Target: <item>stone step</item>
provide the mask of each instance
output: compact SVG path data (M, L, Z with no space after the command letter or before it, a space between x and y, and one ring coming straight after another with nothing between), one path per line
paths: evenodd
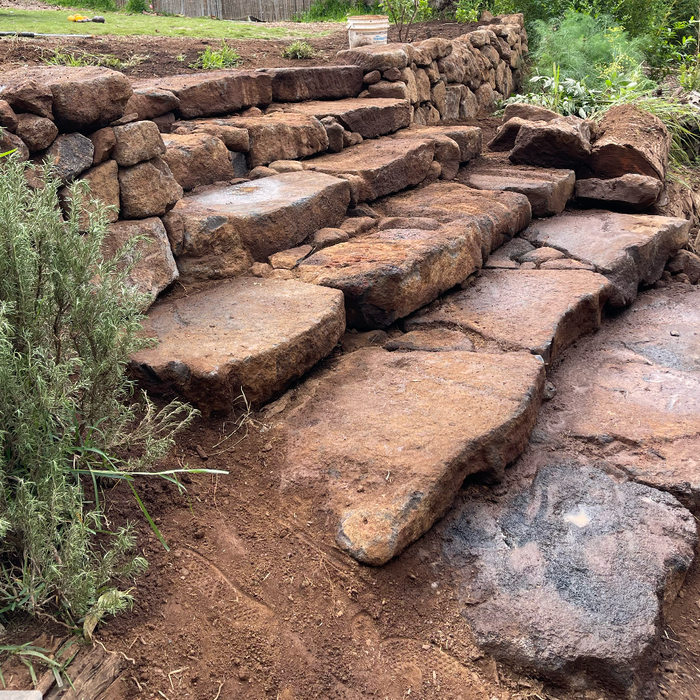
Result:
M543 361L527 353L485 354L469 352L425 352L391 353L378 348L366 348L344 356L323 374L304 383L297 391L298 402L280 414L276 430L285 451L281 486L324 496L324 509L330 513L327 521L338 545L364 564L380 565L390 560L429 529L447 511L466 476L484 470L500 473L523 449L536 419L544 382Z
M411 114L411 104L405 100L386 98L351 98L347 99L328 101L312 101L282 105L285 110L313 116L319 119L330 116L335 118L347 131L359 133L363 138L373 138L392 133L402 128L409 126Z
M144 324L145 331L157 340L157 344L134 354L131 359L131 371L144 387L154 394L175 393L198 406L205 415L213 411L228 412L241 393L255 406L268 401L332 351L345 329L345 319L342 294L338 291L295 281L239 278L220 283L178 299L162 299L151 308Z
M164 219L183 282L230 277L246 272L254 261L265 263L270 255L298 245L308 236L325 227L336 227L343 221L350 198L350 187L346 181L321 173L302 171L287 173L221 188L215 187L200 193L184 197Z
M494 156L486 156L472 162L467 166L461 169L457 177L457 181L475 189L484 190L498 190L521 193L527 197L531 204L533 217L544 217L559 214L564 210L573 193L575 184L575 174L573 170L548 169L514 165Z
M272 98L274 102L279 103L299 102L317 100L337 100L345 98L355 98L363 90L363 71L361 67L352 65L335 65L289 68L259 69L272 77Z
M574 259L591 265L613 283L614 290L608 302L615 306L625 306L633 302L640 284L650 285L660 278L666 263L687 242L690 223L684 219L669 217L623 214L600 210L591 210L579 212L568 212L553 218L534 221L521 236L537 246L545 246L559 250Z
M529 225L531 218L531 207L526 197L522 194L499 191L479 191L458 183L445 182L434 184L389 198L376 206L388 217L421 217L434 218L441 222L448 222L467 218L478 227L481 233L483 260L487 259L490 253Z
M360 329L382 328L437 298L441 294L462 281L481 266L481 239L478 229L467 222L457 222L443 226L436 230L404 229L390 229L356 238L348 242L331 246L313 254L301 263L296 271L297 279L342 290L345 297L348 326Z
M403 321L407 331L414 331L432 328L445 328L465 331L477 337L477 344L493 340L501 350L526 350L550 362L583 335L595 332L600 328L602 308L612 291L612 284L604 277L596 273L580 270L484 270L469 288L448 295Z
M353 204L369 201L397 192L420 183L426 178L432 164L435 151L435 143L433 139L396 141L392 139L383 138L363 142L345 149L339 153L322 155L304 162L305 169L345 178L350 181L353 192Z

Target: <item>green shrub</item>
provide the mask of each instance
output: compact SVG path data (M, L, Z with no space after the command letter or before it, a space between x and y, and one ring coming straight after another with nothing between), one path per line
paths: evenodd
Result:
M332 21L345 21L348 16L379 14L380 10L379 3L377 2L370 4L362 2L354 2L351 0L314 0L308 10L300 14L296 17L296 21L307 22Z
M289 59L309 59L313 57L316 52L312 45L305 41L298 40L283 49L282 54L283 57Z
M82 0L78 3L73 0L56 0L55 4L66 7L73 8L78 4L82 8L91 9L110 12L108 11L116 12L118 9L114 0Z
M145 12L149 9L148 3L144 0L127 0L125 6L125 10L130 13L139 14Z
M459 0L455 7L455 18L459 23L472 22L477 22L481 12L480 8L481 4L480 0Z
M192 68L200 68L205 70L220 69L235 67L242 63L242 59L237 50L230 48L223 40L220 49L213 49L209 47L203 52L199 52L197 61L189 66Z
M85 232L79 222L88 200L85 182L70 186L71 210L63 219L57 193L60 184L47 169L35 173L46 185L32 190L25 179L25 166L14 155L0 159L0 426L0 614L18 610L52 613L75 626L127 607L131 597L111 584L114 577L132 577L144 569L146 561L134 553L135 537L129 525L112 530L101 508L100 480L118 477L134 488L133 479L169 451L175 432L191 423L194 411L178 401L158 412L145 396L135 401L133 385L124 376L130 354L148 343L139 335L145 297L127 284L139 240L130 241L111 258L103 258L102 248L107 226L104 208L96 202Z

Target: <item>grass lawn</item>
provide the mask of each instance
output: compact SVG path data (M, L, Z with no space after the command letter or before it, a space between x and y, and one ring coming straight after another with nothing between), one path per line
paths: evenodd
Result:
M14 10L2 8L0 12L0 31L21 31L51 34L144 35L175 37L250 39L284 38L309 36L309 25L300 24L298 30L281 27L270 27L263 23L216 20L208 18L197 18L106 12L88 9L82 10L69 9L61 10ZM76 13L91 17L99 14L106 18L105 24L68 22L67 17ZM329 31L313 31L314 36L326 35Z

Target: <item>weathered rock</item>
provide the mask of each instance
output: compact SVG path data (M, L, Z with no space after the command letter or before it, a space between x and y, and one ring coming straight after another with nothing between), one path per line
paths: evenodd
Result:
M434 140L396 141L392 139L383 139L362 142L337 154L323 155L307 162L305 167L310 170L337 176L349 175L358 178L356 198L358 202L370 201L420 183L426 178L435 150Z
M117 250L135 237L144 239L136 246L135 252L138 258L126 282L150 298L149 305L165 289L177 279L179 275L170 246L166 231L161 220L155 217L133 221L120 221L111 225L103 246L104 256L113 256ZM131 258L127 263L134 264Z
M366 332L358 332L354 329L349 329L343 335L340 342L343 354L348 354L364 348L373 347L382 347L388 338L388 334L382 330L374 330Z
M435 219L423 217L384 217L379 220L377 227L379 230L396 229L409 229L432 230L436 230L440 228L440 223Z
M258 105L268 105L272 100L272 77L264 72L232 70L214 70L193 74L150 79L134 83L134 90L149 88L160 88L171 92L181 101L175 113L184 119L227 114Z
M17 127L17 116L9 103L2 99L0 99L0 127L14 133Z
M555 218L534 221L522 236L536 245L556 248L572 258L595 266L596 271L609 278L615 288L609 302L615 306L625 306L635 300L639 284L651 284L660 278L667 260L678 252L688 239L689 221L677 218L613 213L599 210L591 210L582 212L566 212Z
M487 145L489 151L498 152L510 151L514 146L519 132L521 128L528 121L519 117L512 117L499 127L494 137Z
M182 188L175 179L167 164L160 157L126 168L119 168L120 197L123 217L129 219L136 219L162 215L169 211L182 196L183 192Z
M93 163L94 147L89 138L77 133L62 134L55 139L46 153L45 160L51 160L58 176L64 184L71 182L79 175L90 167Z
M139 120L149 120L161 116L178 108L180 104L180 100L171 91L155 87L136 87L125 108L125 114L136 113Z
M230 277L247 270L254 261L266 262L269 256L300 244L308 236L321 228L338 226L342 220L349 201L349 186L345 181L319 173L293 172L279 175L273 172L274 176L223 188L214 189L182 199L164 222L170 236L183 280L192 281Z
M173 112L169 112L165 114L154 118L152 120L156 125L161 133L170 133L172 126L176 120L175 114Z
M195 133L190 135L164 135L163 140L166 149L163 159L168 165L176 180L184 190L190 190L198 186L211 184L219 181L230 180L235 176L227 148L221 140L214 136L203 133L199 134Z
M235 117L219 121L231 126L247 129L250 140L248 163L251 168L279 160L294 160L325 151L328 147L328 138L324 126L313 116L281 112L277 112L261 117Z
M120 126L114 127L113 130L116 141L112 156L120 166L129 167L141 162L150 160L164 154L166 149L158 127L152 121L136 121Z
M434 161L440 164L441 168L440 178L446 180L454 179L460 167L461 153L459 145L450 137L438 132L427 133L419 126L417 129L409 129L401 130L390 137L394 139L401 140L410 139L423 141L430 140L434 141Z
M130 81L121 73L102 67L47 67L29 68L25 67L2 74L0 96L20 111L29 111L44 117L53 118L61 131L91 131L109 124L123 115L125 107L132 93Z
M58 134L58 129L52 121L46 118L27 113L18 115L15 133L20 137L31 152L41 151L49 147Z
M576 181L574 171L570 170L534 168L494 162L484 158L470 164L470 166L460 171L458 181L472 188L482 190L498 190L521 193L527 197L532 208L532 216L537 217L550 216L562 213L573 192Z
M479 107L479 116L489 117L495 108L496 98L492 86L487 82L481 85L474 93Z
M562 117L558 113L539 106L522 103L512 103L506 105L503 118L504 123L515 117L529 121L543 121L548 122Z
M307 238L306 241L313 249L318 250L340 243L347 242L350 238L349 234L344 229L327 227L317 231Z
M663 181L665 178L671 141L668 130L659 118L633 105L621 105L610 109L605 115L598 126L598 135L588 165L597 178L616 178L631 173L654 177Z
M462 87L459 111L459 118L469 120L477 118L479 107L476 97L472 91L464 84Z
M240 277L175 300L161 301L152 307L143 327L159 341L155 347L140 351L132 356L131 369L145 387L154 392L176 392L197 405L206 414L212 411L230 411L236 398L242 393L256 407L282 391L294 380L300 377L334 348L345 327L342 295L338 291L292 281Z
M340 229L348 233L349 237L353 238L363 234L373 229L378 224L373 217L361 216L359 217L350 217L344 220L340 225Z
M478 227L481 237L481 246L483 261L494 250L526 227L531 221L531 210L529 202L526 197L518 193L502 192L487 192L475 190L460 184L444 182L394 196L382 203L382 207L386 216L404 216L433 218L443 223L464 219L468 224L473 223Z
M530 262L534 263L538 266L543 263L564 258L564 254L558 250L546 246L537 248L524 254L518 258L518 262L522 263L526 262Z
M502 350L527 350L549 362L582 336L596 331L600 328L602 308L612 290L609 281L601 275L585 271L502 270L493 269L484 271L469 288L447 296L406 320L403 324L408 331L439 327L466 330L479 335L486 341L495 341Z
M320 66L296 68L279 68L266 71L272 76L272 98L274 102L296 102L314 100L333 100L356 97L362 89L363 79L363 72L361 67L354 66Z
M275 170L266 166L258 166L249 171L248 176L249 180L255 180L273 176L279 173Z
M94 149L93 160L93 165L97 165L103 162L109 158L116 144L116 139L113 128L106 127L93 133L89 137L93 144Z
M232 151L247 153L250 147L250 139L248 130L242 127L233 125L225 118L223 119L200 119L188 121L178 121L174 122L170 130L171 134L181 134L204 133L210 134L222 140L228 149Z
M669 260L665 268L673 274L685 273L688 277L691 284L697 284L700 280L700 256L687 250L681 250Z
M0 153L14 152L16 157L23 161L29 160L29 150L22 140L14 134L8 131L3 130L0 134Z
M524 481L500 501L469 492L453 511L444 530L442 565L455 584L463 612L482 651L557 683L579 689L599 687L634 698L640 697L639 677L644 675L661 632L663 611L677 593L693 560L697 535L692 516L672 496L639 484L617 481L601 471L583 464L549 464L539 470L532 482Z
M543 167L560 168L575 167L587 159L591 152L590 139L590 126L588 122L574 117L568 117L546 122L525 122L521 125L509 158L513 163Z
M457 223L432 231L413 229L385 230L330 247L314 254L302 262L297 269L297 277L304 281L340 289L345 295L348 326L362 329L382 328L434 300L439 295L465 279L481 265L480 235L476 227Z
M377 70L373 70L363 75L363 84L370 85L378 82L381 80L382 76L381 72Z
M120 209L120 190L118 178L118 167L115 161L110 160L86 171L80 178L88 184L89 191L81 203L79 215L80 226L82 230L87 230L90 218L95 212L100 204L109 207L105 212L107 221L114 222L118 220ZM67 188L60 188L59 195L62 205L66 209L70 209L71 199Z
M294 248L281 251L270 256L269 261L270 265L275 269L285 269L290 270L296 267L301 261L314 251L311 245L303 245Z
M595 271L595 266L575 260L561 257L557 259L550 259L539 264L539 269L548 270L584 270Z
M285 464L282 474L282 488L292 485L325 494L332 528L337 525L336 543L364 564L380 565L391 559L430 528L446 512L467 474L487 470L500 472L521 453L535 420L544 380L542 361L526 353L494 355L465 352L426 352L390 353L378 348L366 348L342 357L330 371L300 387L301 403L284 417L279 429L285 441Z
M319 119L329 116L333 117L349 131L358 133L364 138L374 138L394 132L409 125L410 121L410 103L405 100L374 98L355 98L332 101L313 101L295 104L289 108L295 112L314 116Z
M389 351L418 351L435 352L458 351L475 351L474 345L467 335L460 331L441 328L411 331L388 341L382 346Z
M342 151L344 147L344 134L346 133L343 127L331 117L327 117L322 120L328 139L328 151L331 153L337 153Z
M626 174L619 177L605 180L594 178L580 180L576 182L575 194L578 199L590 201L597 204L616 205L634 211L642 211L653 205L658 199L663 189L663 184L658 178L635 174Z
M10 73L10 80L7 80L7 73L3 74L3 78L0 84L0 98L18 112L29 112L47 118L53 119L52 107L53 101L53 94L50 87L30 77L22 78L17 70Z
M338 58L361 67L364 72L378 71L382 72L392 68L403 69L409 64L409 57L410 45L396 43L394 44L363 46L338 52Z
M408 87L403 82L391 82L383 80L368 87L369 96L373 98L385 98L405 100L410 100Z

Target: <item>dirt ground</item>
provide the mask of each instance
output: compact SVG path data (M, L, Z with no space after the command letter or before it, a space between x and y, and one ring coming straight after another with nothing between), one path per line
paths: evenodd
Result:
M29 65L41 65L53 55L56 49L78 55L89 54L93 56L115 56L128 65L117 69L131 76L144 78L196 72L190 65L196 61L198 54L208 47L216 48L221 42L215 39L167 38L143 36L128 37L104 36L105 37L58 39L53 38L39 39L12 37L0 37L0 72ZM282 58L282 52L294 39L231 40L227 43L239 52L243 61L240 68L248 69L290 66L324 65L338 63L337 52L347 47L347 32L343 24L335 23L312 24L294 23L281 23L297 30L309 29L308 42L318 51L313 59L291 60ZM416 25L414 35L416 39L424 39L432 36L457 37L471 30L477 25L443 21L434 21ZM331 34L314 37L315 32L332 30ZM391 27L389 39L396 40L396 29Z

